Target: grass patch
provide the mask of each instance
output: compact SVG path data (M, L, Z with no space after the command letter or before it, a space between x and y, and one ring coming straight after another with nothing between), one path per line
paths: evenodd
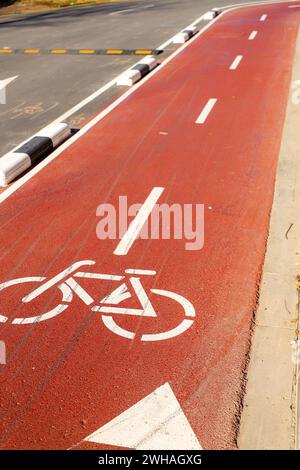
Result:
M33 7L36 6L45 6L49 8L56 8L70 6L75 6L84 4L101 3L108 3L108 1L106 0L18 0L14 3L20 5Z
M118 1L125 2L128 0L14 0L0 0L0 15L20 14L36 12L67 7L86 5L91 4L112 3Z

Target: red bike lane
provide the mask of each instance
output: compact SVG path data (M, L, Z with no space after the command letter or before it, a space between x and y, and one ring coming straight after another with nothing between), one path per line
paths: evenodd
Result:
M0 446L4 449L29 449L106 448L111 444L120 447L146 448L156 431L160 437L172 422L174 411L155 422L155 405L143 403L131 413L142 414L138 420L128 419L128 436L115 425L113 440L96 444L83 442L85 438L155 391L158 409L161 400L178 400L182 425L189 435L183 442L208 449L234 448L250 335L251 321L255 307L267 235L281 134L288 95L295 42L299 23L299 12L288 8L288 3L241 9L227 13L109 114L0 205L1 283L18 278L36 276L51 279L77 261L92 260L95 264L78 268L81 272L126 276L118 283L114 279L75 278L95 301L87 306L76 294L64 312L45 321L25 324L12 324L13 319L45 313L61 303L62 295L56 285L25 305L20 300L40 284L33 280L0 290L1 314L10 318L0 324L0 339L5 341L8 361L1 369ZM120 195L127 195L129 204L144 203L154 188L162 188L158 202L172 204L205 204L205 240L202 250L185 250L185 240L135 240L125 256L114 255L118 240L99 240L96 234L98 205L108 203L118 207ZM130 278L125 269L154 270L156 275L139 275L158 316L152 317L114 314L119 327L137 333L132 340L108 330L102 319L102 313L90 310L116 287ZM142 335L170 331L184 319L182 304L173 298L149 293L151 289L161 289L184 297L195 308L196 316L189 329L176 337L157 341L142 341ZM126 299L120 306L139 308L138 302ZM255 40L248 40L252 31L258 31Z

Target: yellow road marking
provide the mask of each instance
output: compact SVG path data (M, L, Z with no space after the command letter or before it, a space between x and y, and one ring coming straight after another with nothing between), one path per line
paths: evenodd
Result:
M152 50L136 50L135 53L139 55L144 55L153 53L152 52Z
M153 50L144 50L140 49L129 51L121 49L109 49L105 51L100 50L88 49L81 49L77 50L72 50L73 54L90 54L92 55L98 53L110 55L120 55L129 53L133 53L136 55L146 55L153 54ZM72 53L67 49L54 49L50 50L42 49L25 49L21 50L7 49L0 49L0 53L15 54L13 53L36 54L42 53L57 54L65 54Z
M106 53L109 54L123 54L123 50L107 50Z
M79 53L82 54L94 54L95 52L95 50L87 50L81 49L83 50L79 50Z
M26 49L22 52L27 53L33 53L33 54L41 52L40 51L40 49Z
M65 49L55 49L50 51L52 52L50 53L57 54L63 54L67 52L67 50Z

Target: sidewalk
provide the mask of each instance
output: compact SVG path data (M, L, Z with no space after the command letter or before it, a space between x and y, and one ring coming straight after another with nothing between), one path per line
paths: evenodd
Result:
M291 341L298 338L299 318L299 294L297 290L297 279L300 263L300 163L299 159L300 139L299 127L300 119L300 105L292 102L293 89L290 94L282 140L267 248L255 322L250 355L247 384L238 443L240 449L297 449L297 389L299 385L297 367L292 360L293 352ZM298 34L294 65L291 83L300 79L300 34Z

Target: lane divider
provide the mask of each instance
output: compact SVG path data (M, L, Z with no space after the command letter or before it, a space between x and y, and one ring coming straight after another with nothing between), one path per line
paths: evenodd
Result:
M142 228L152 211L159 198L163 192L165 188L161 187L154 187L145 201L141 207L138 213L135 218L130 224L126 232L121 239L114 252L114 254L120 256L127 255L132 245L138 236Z
M13 151L6 154L0 158L0 186L6 186L18 176L37 162L49 154L64 141L71 136L71 130L69 125L65 123L60 123L47 127L34 136L28 141Z
M131 68L127 70L116 79L116 86L131 86L133 85L146 75L158 65L157 59L153 56L149 56L144 58Z
M37 48L27 49L13 49L8 47L4 47L0 49L0 54L17 54L40 55L144 55L157 55L161 54L164 50L156 49L104 49L41 49Z
M238 67L243 58L243 56L241 55L237 55L233 62L232 63L229 68L231 70L236 70Z
M216 98L213 98L209 99L195 122L197 124L204 124L207 118L215 105L217 101L217 99Z
M248 40L254 40L257 35L258 32L256 31L252 31L248 38Z
M189 26L189 27L185 29L176 35L173 39L173 44L182 44L186 42L194 36L199 30L197 26Z

